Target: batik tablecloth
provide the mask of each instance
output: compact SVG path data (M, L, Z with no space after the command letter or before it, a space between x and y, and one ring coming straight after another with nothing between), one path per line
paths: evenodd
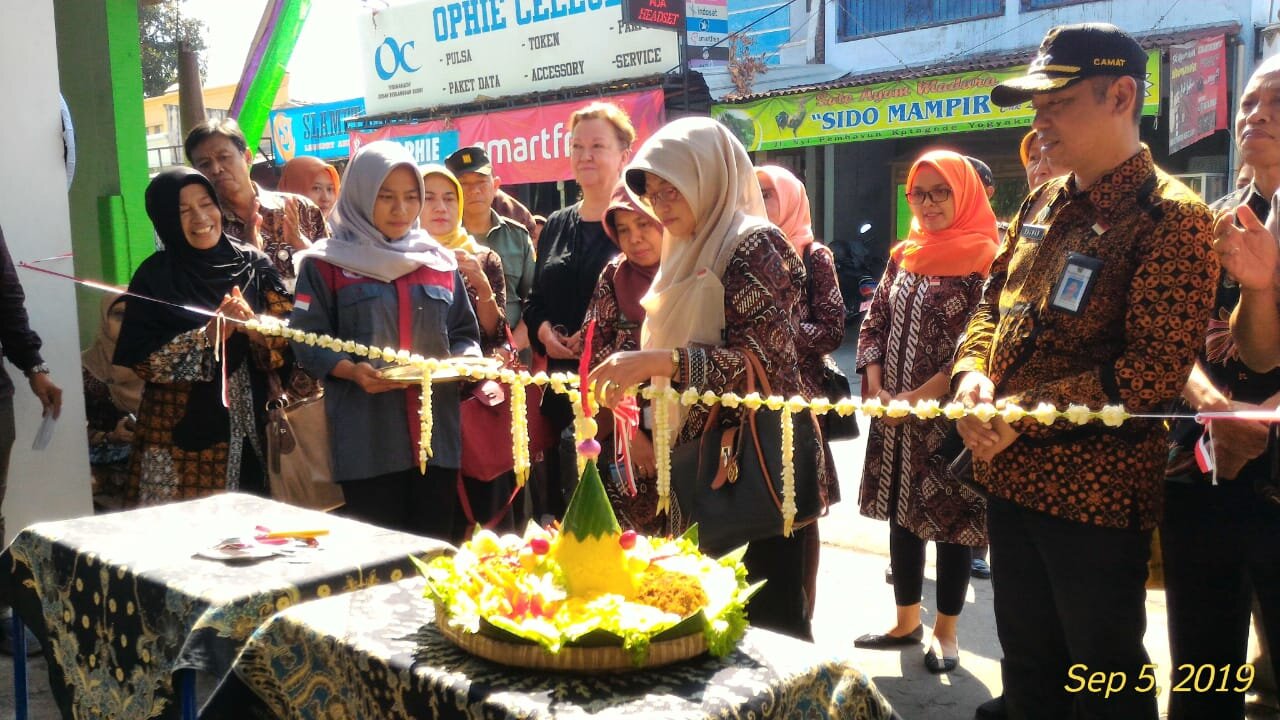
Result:
M270 615L304 601L336 595L415 575L408 555L426 556L446 549L447 544L242 494L226 494L193 501L65 521L36 524L22 531L0 558L0 598L8 599L45 645L52 690L66 717L129 719L177 716L172 673L184 669L196 669L220 677L228 671L245 639ZM302 551L298 555L232 564L193 556L229 536L252 535L259 524L274 530L327 529L331 533L318 539L319 549Z
M889 705L866 676L842 660L823 657L815 646L760 629L750 629L737 651L722 660L707 656L652 670L606 675L555 674L510 668L469 655L451 644L434 625L432 605L422 597L423 582L416 578L296 606L277 614L254 634L200 716L208 720L242 720L246 718L468 718L472 719L625 717L642 718L829 718L878 720L894 717Z

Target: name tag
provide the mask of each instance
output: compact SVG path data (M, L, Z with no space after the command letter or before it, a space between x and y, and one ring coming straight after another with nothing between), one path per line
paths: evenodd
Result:
M1081 315L1086 307L1092 290L1102 266L1101 260L1072 251L1068 256L1063 270L1055 284L1051 296L1051 307L1072 315Z
M1038 242L1045 237L1047 230L1047 226L1034 224L1023 224L1020 228L1020 237L1033 242Z

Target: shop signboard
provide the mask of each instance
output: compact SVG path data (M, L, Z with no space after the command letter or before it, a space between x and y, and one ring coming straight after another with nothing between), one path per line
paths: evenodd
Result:
M1225 39L1223 34L1183 44L1169 48L1169 81L1170 111L1169 152L1173 153L1211 135L1217 130L1227 128L1228 114Z
M662 29L670 31L677 31L684 27L685 21L685 0L622 0L623 16L624 22L640 26Z
M348 117L364 114L365 108L363 97L347 100L270 111L269 123L276 164L281 166L297 155L310 155L326 160L344 158L349 155L347 132L343 121Z
M621 0L422 0L371 11L358 20L366 105L370 115L466 104L484 100L662 74L679 65L677 33L622 22Z
M727 0L697 0L689 2L686 24L686 39L687 55L689 67L695 68L728 64L730 50L728 43L728 13Z
M1003 109L990 102L990 89L1005 79L1025 74L1026 65L997 70L982 70L770 98L743 104L721 104L713 106L711 115L731 129L749 150L769 150L847 142L976 131L1030 125L1034 115L1030 103ZM1148 51L1146 94L1142 113L1157 116L1160 102L1160 50Z
M494 166L494 170L504 184L519 184L570 179L568 118L572 112L593 102L598 98L586 98L577 101L500 111L401 125L386 125L375 129L350 131L350 149L353 154L363 145L378 140L392 140L407 145L419 163L438 162L458 148L473 145L484 146ZM636 145L646 139L665 122L664 95L660 89L604 97L627 112L637 133Z

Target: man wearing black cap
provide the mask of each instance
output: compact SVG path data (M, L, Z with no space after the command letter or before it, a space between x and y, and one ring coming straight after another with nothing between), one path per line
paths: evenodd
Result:
M970 406L1002 400L1022 408L1121 405L1132 414L1161 412L1180 394L1208 319L1217 264L1210 249L1212 213L1192 192L1157 168L1138 134L1145 89L1146 55L1134 40L1112 25L1088 24L1052 28L1027 74L994 87L991 100L1004 107L1031 101L1041 150L1057 166L1074 172L1038 187L1034 200L1047 193L1047 205L1033 217L1018 215L995 262L981 302L958 349L953 372L956 400ZM1170 669L1153 667L1144 648L1146 571L1151 537L1161 506L1167 438L1159 422L1134 417L1113 428L1095 420L1079 426L1060 418L1050 425L1014 414L985 421L969 416L956 424L973 457L975 481L987 491L997 629L1002 644L1005 710L1009 718L1157 718L1157 685L1168 689ZM1126 681L1108 693L1087 681L1096 673Z
M447 157L444 164L457 178L463 190L463 226L481 244L495 251L501 258L508 291L505 312L508 325L513 329L519 351L528 347L527 334L521 322L522 308L532 286L534 271L534 252L529 233L521 224L500 215L491 207L501 182L495 175L487 152L481 146L470 146L459 149Z

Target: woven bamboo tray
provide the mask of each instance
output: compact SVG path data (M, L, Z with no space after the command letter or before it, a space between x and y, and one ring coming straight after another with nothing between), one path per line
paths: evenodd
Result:
M633 664L626 650L622 646L565 646L557 653L551 654L535 643L515 643L465 631L449 626L443 608L437 604L435 614L437 626L446 638L467 652L490 661L509 666L539 670L586 673L611 673L638 670L666 665L701 655L708 649L705 637L701 631L680 637L652 642L645 662L639 666Z

